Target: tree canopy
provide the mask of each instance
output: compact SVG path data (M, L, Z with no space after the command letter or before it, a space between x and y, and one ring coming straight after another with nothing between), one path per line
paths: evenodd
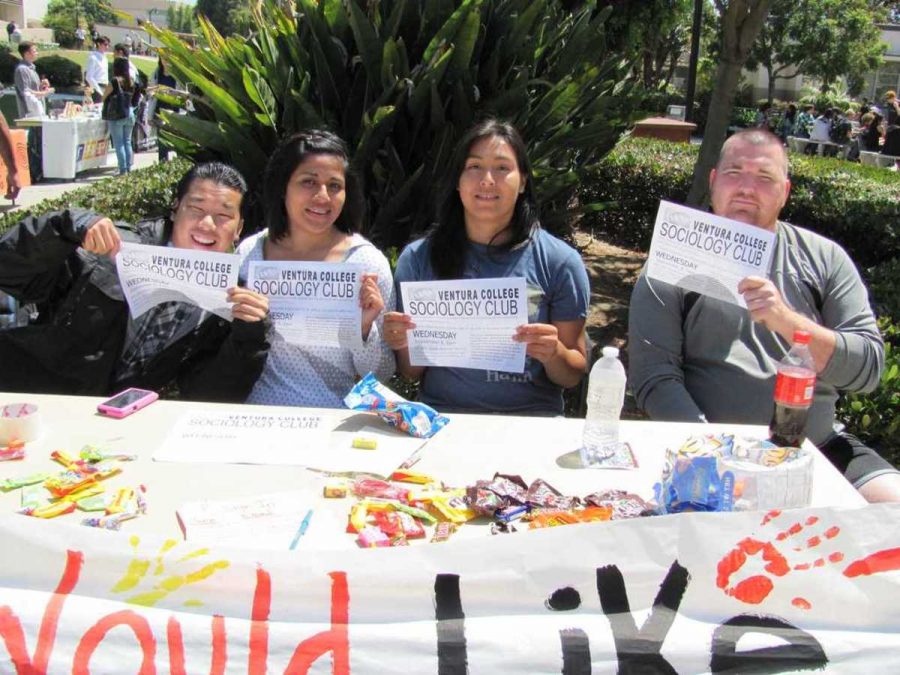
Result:
M245 34L252 23L250 7L250 0L196 0L196 12L205 16L221 35L226 36L238 34Z
M47 12L43 20L44 26L55 29L60 28L74 30L78 25L87 26L97 23L110 24L118 24L119 20L107 0L50 0L47 7Z
M874 0L771 0L769 16L752 48L748 62L749 67L763 66L769 75L769 99L771 103L777 80L793 78L800 74L820 79L824 91L840 77L846 77L852 94L859 91L865 75L880 65L886 46L881 40L877 22L887 19L886 6Z

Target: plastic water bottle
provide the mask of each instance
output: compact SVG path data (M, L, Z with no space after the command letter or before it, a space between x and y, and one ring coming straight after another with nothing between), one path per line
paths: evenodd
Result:
M587 467L602 466L602 462L614 454L619 444L619 421L624 401L626 382L626 373L623 365L618 358L619 350L614 347L603 347L602 356L593 366L589 376L587 403L587 410L583 432L583 441L581 451L582 466Z
M816 378L815 364L808 345L811 339L810 333L798 330L793 334L793 345L790 351L778 364L774 398L774 410L770 425L770 439L780 447L800 447L805 437L805 428L809 410L813 400Z

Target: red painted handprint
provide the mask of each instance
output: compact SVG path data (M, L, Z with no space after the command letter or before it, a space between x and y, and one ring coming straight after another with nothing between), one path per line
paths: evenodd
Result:
M760 604L774 589L774 578L782 577L791 572L802 572L840 563L844 560L844 554L837 549L827 553L820 547L837 538L841 534L838 526L825 527L817 516L809 516L802 522L795 522L785 529L778 530L768 542L750 536L740 541L718 562L716 583L726 594L748 604ZM851 563L842 572L848 578L900 569L900 548L883 550ZM751 574L735 582L735 577L747 563L758 557L757 566L762 566L762 573ZM782 512L777 510L767 513L761 522L762 528L779 526ZM802 609L810 609L812 605L806 598L797 597L792 600L793 605ZM789 557L797 560L790 562Z

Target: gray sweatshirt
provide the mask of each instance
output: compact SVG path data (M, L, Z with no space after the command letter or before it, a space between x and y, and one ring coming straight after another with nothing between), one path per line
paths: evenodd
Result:
M791 345L761 324L754 323L744 308L649 279L642 273L632 293L629 316L629 346L630 382L638 403L654 420L697 421L703 414L709 422L768 424L772 414L776 367ZM824 370L818 374L814 399L806 429L808 438L821 446L835 431L835 405L839 391L872 391L878 384L884 361L884 347L864 284L848 255L838 244L812 232L779 221L769 277L790 307L837 333L834 353Z

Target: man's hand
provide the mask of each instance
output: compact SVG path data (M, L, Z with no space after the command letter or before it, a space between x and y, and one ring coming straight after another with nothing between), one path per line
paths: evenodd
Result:
M262 321L268 315L269 307L269 302L266 296L242 287L232 287L227 290L227 302L233 303L232 310L233 319L244 321L248 323Z
M360 290L360 305L362 309L362 336L364 340L368 339L371 327L385 306L384 300L377 284L378 275L371 273L364 273L361 278L362 283Z
M513 340L519 342L524 342L526 346L526 354L546 365L549 361L557 355L560 344L557 326L550 324L534 323L521 325L517 327Z
M761 323L769 329L782 335L788 334L787 339L791 339L797 316L795 312L786 304L780 292L770 280L754 276L748 276L739 283L738 290L743 296L752 320L757 323Z
M99 255L109 255L114 258L121 246L121 239L118 231L110 218L102 218L88 228L82 247L87 251Z

